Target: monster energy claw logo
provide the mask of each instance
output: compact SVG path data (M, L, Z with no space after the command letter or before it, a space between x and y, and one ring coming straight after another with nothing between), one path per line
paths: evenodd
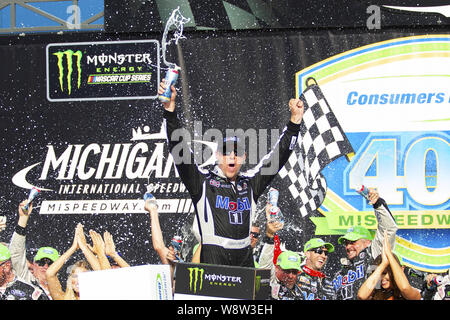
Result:
M59 73L59 80L61 91L64 91L64 78L63 80L65 70L64 69L64 63L63 65L64 56L66 57L67 67L67 88L70 96L72 87L71 84L73 69L73 57L77 57L76 62L78 76L77 79L77 88L79 88L81 83L81 64L82 52L79 50L75 52L69 49L69 50L53 53L53 55L57 56L58 61L57 62Z
M189 271L189 287L190 291L194 291L195 294L197 291L197 286L198 280L200 280L199 285L199 291L203 290L202 289L203 279L204 269L196 268L187 268ZM193 281L194 279L194 283Z

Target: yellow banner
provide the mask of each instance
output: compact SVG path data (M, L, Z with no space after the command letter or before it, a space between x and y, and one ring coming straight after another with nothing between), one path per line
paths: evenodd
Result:
M355 225L361 225L369 229L376 229L378 224L376 217L373 211L358 211L356 212L344 212L328 214L324 217L315 217L310 219L316 224L316 234L330 234L328 233L324 233L334 230L333 234L339 234L344 232L348 228ZM423 210L421 211L391 211L400 230L401 229L428 229L432 228L441 229L446 229L450 228L450 212L447 210Z

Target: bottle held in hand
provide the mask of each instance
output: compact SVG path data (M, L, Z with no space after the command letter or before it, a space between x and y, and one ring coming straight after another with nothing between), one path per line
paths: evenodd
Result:
M143 198L145 202L150 199L150 204L154 204L157 208L158 207L156 198L149 192L146 192L143 197Z
M183 261L180 257L180 253L182 244L182 240L181 236L176 235L172 238L171 243L172 247L173 246L175 253L176 261L179 262L183 262Z
M30 205L37 195L39 194L40 190L39 190L35 187L33 187L30 191L27 201L27 202L23 207L22 205L22 209L26 215L27 213L28 215L29 207Z
M166 84L166 88L163 94L159 95L158 97L160 101L165 102L169 102L171 98L172 93L171 88L171 86L175 84L178 78L180 69L177 65L173 68L169 68L167 72L166 73L164 83Z
M279 222L284 223L284 217L282 213L280 208L278 206L279 191L278 190L274 188L270 188L269 191L269 202L272 206L269 211L269 221L272 222Z
M361 195L368 201L369 201L369 188L363 185L361 185L357 187L356 191Z

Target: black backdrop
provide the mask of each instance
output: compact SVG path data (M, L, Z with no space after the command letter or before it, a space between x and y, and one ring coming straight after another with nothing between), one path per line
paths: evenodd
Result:
M304 29L313 28L366 28L368 18L374 11L372 6L378 7L383 28L394 27L435 26L448 25L450 20L438 9L430 11L431 7L436 7L448 5L448 0L430 0L426 1L408 0L326 0L322 1L308 0L285 0L281 1L267 0L194 0L178 1L174 0L169 2L159 1L124 0L119 2L114 0L105 0L105 31L110 32L144 32L164 30L165 21L172 10L179 6L181 11L192 20L186 27L196 30L203 30L207 28L220 30L283 28L300 28ZM418 11L409 10L409 8L424 8ZM401 8L389 8L395 6Z

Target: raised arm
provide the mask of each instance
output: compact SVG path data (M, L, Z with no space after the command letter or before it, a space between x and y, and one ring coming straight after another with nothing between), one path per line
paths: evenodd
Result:
M175 104L176 98L176 90L174 86L172 84L171 88L171 92L172 92L170 101L166 102L162 102L164 109L168 111L169 112L173 112L175 111L176 103ZM165 90L167 87L163 78L163 82L162 80L158 89L158 93L159 95L163 94Z
M393 247L395 243L395 238L398 227L392 214L389 209L385 200L380 197L378 191L372 188L369 188L369 203L373 205L375 215L377 219L378 224L374 239L371 246L372 256L376 257L382 253L383 244L386 232L387 238L391 247Z
M55 262L50 265L46 271L46 277L48 284L48 288L52 299L57 300L65 300L66 293L62 289L60 282L58 278L58 273L59 271L67 261L75 252L78 248L77 234L75 231L73 243L71 247L58 258Z
M291 113L290 120L284 129L278 140L270 152L262 158L260 162L252 169L245 173L250 176L254 192L254 200L256 201L284 165L288 160L296 145L300 128L300 123L303 117L304 107L303 101L300 99L291 99L289 102L289 106Z
M145 203L145 210L149 212L151 223L151 233L153 248L158 254L163 264L168 264L171 262L167 258L168 253L169 249L165 246L161 229L159 221L158 208L155 202L151 199L147 199Z
M171 86L172 95L170 102L162 102L164 109L164 118L168 142L169 146L169 150L173 158L179 175L190 194L194 198L201 193L202 183L202 176L194 160L194 156L187 142L191 139L189 132L186 129L182 127L178 118L175 106L176 92L174 86ZM162 94L167 86L161 81L158 93Z
M304 111L304 104L302 100L300 99L290 99L289 104L290 111L291 113L290 122L294 123L299 125L300 124L303 117Z
M28 213L25 213L22 208L27 202L26 199L19 204L18 208L18 212L19 218L12 237L10 243L10 250L12 266L17 276L27 281L31 281L33 278L33 276L29 270L26 257L26 229L33 207L31 202L29 206Z
M369 277L364 282L360 288L358 292L357 297L359 300L368 300L372 299L372 296L376 286L378 282L381 278L384 271L388 266L389 265L389 261L384 251L382 253L382 259L381 263L380 263Z
M99 234L93 230L90 230L89 233L93 243L93 246L88 245L91 251L94 252L97 258L100 265L101 270L110 269L111 269L111 266L106 256L105 249L105 244L100 234Z
M109 256L117 263L119 267L123 268L124 267L129 267L130 265L120 256L116 250L115 243L114 243L112 235L107 231L106 231L103 236L105 244L105 254Z
M271 268L274 266L273 262L275 245L274 240L275 234L283 228L284 224L280 222L276 221L269 221L270 209L272 205L268 203L265 208L267 221L265 231L265 235L263 238L264 243L263 247L261 251L259 262L259 268Z
M78 245L81 250L83 253L86 259L89 263L93 271L101 270L101 266L97 258L93 252L90 249L86 241L82 224L78 224L77 227L76 232L78 241Z
M384 240L384 244L383 249L388 260L396 283L401 293L402 297L408 300L420 300L421 298L420 291L417 289L412 287L409 282L402 268L395 258L393 252L392 254L390 243L387 235Z

